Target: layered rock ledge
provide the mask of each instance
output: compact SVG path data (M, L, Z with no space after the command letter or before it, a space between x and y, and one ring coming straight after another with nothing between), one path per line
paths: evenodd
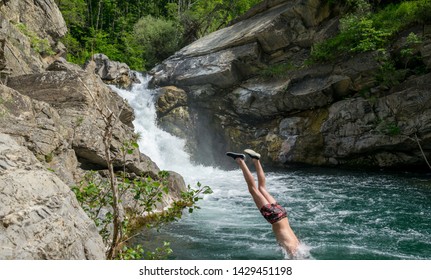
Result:
M428 101L430 62L431 27L427 25L414 26L400 33L388 51L391 55L396 55L405 47L406 37L412 32L424 40L415 49L418 67L423 70L419 74L407 76L404 80L396 81L393 73L385 72L380 52L370 52L341 57L329 63L306 64L314 44L332 36L338 32L339 18L334 9L330 10L329 1L309 0L269 0L263 2L230 26L202 38L181 50L153 69L153 85L160 88L159 123L171 132L188 140L188 147L197 160L209 164L229 165L223 154L229 150L239 151L249 147L259 151L268 165L303 164L335 166L406 168L426 167L419 144L429 156L431 146L429 130L431 117L429 113L430 105ZM261 73L279 71L270 77Z

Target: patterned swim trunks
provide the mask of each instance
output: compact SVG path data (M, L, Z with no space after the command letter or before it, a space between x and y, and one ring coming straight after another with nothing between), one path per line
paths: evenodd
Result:
M260 210L260 211L263 216L268 222L272 224L286 217L287 217L287 213L285 209L280 205L277 203L273 204L267 204L263 206Z

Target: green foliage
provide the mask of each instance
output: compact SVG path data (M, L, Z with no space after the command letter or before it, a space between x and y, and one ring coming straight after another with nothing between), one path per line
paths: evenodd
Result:
M127 194L133 195L134 204L127 212L122 224L122 235L123 240L119 243L124 243L130 236L137 226L150 228L154 227L158 228L163 225L177 220L181 218L185 208L188 208L188 212L192 213L194 209L199 209L197 202L202 199L201 195L213 193L209 186L203 186L198 182L198 189L193 189L188 186L187 190L181 193L181 198L173 203L169 208L160 212L156 212L157 205L161 205L164 195L169 194L169 172L165 171L160 171L156 179L149 177L139 177L129 178L123 168L123 172L119 172L118 176L121 182L118 185L120 200ZM94 221L105 244L108 244L111 237L110 229L113 222L113 213L112 211L113 199L109 180L102 177L94 171L90 171L84 177L78 186L71 187L77 199L88 216ZM157 248L154 252L146 251L141 246L129 247L123 244L116 258L121 259L162 259L166 258L173 252L169 247L169 243L165 243L163 247ZM133 154L138 145L135 140L126 142L121 149L124 163L127 155ZM143 224L136 224L137 219L138 220L145 216Z
M341 54L364 52L382 49L386 46L394 35L401 30L413 24L428 21L431 16L431 5L429 0L410 1L406 1L396 4L391 4L374 13L371 13L371 6L367 1L361 0L350 1L355 8L353 12L346 15L340 19L340 30L339 34L332 38L320 43L316 44L313 48L311 55L313 61L325 61L330 60Z
M401 129L400 128L396 123L388 123L385 129L385 133L391 136L395 136L400 134L401 133Z
M277 78L286 77L290 71L296 68L292 63L279 63L281 64L277 64L271 65L265 69L261 70L259 74L265 78Z
M149 15L142 18L134 25L133 36L135 45L141 45L145 64L144 68L148 68L165 59L179 49L179 40L181 32L174 21L154 17Z
M105 244L107 244L110 236L110 233L108 229L112 221L113 216L111 211L104 212L106 207L112 204L112 194L110 190L109 182L99 177L95 171L89 171L84 177L79 186L72 187L72 190L75 194L78 201L83 209L87 214L95 223L99 230Z
M156 248L154 251L147 251L143 256L144 259L149 260L163 260L167 259L169 255L173 252L171 248L170 247L170 243L168 242L164 242L163 247Z
M350 43L350 47L349 51L354 53L359 52L365 52L379 49L383 47L386 43L390 33L374 28L372 19L362 18L355 23L356 20L353 17L348 19L344 22L346 25L345 40Z
M133 247L124 246L115 259L124 260L143 260L141 259L150 260L164 260L168 258L173 252L170 246L170 242L164 242L162 247L158 247L153 251L145 251L141 244Z
M372 6L371 5L368 0L329 0L329 4L332 5L336 5L341 6L344 10L348 12L351 11L356 11L356 13L366 13L370 12Z
M193 1L185 0L172 1L168 0L55 0L60 9L67 24L69 32L63 41L68 50L67 57L69 61L82 65L94 53L104 53L111 59L127 63L133 70L147 70L180 48L202 36L227 25L229 21L245 12L260 0L197 0ZM150 23L154 30L141 25L135 27L139 20L150 17L156 22ZM140 36L142 32L146 35L136 38L134 29L138 29Z
M405 69L397 69L395 62L385 51L382 51L378 59L380 63L380 67L376 75L376 80L382 85L387 87L391 87L399 84L403 80L405 79L407 72Z
M399 135L401 134L401 130L399 126L395 122L391 121L381 120L378 125L378 130L382 133L389 136L394 136Z
M407 36L406 41L406 45L401 49L400 54L401 58L405 59L405 63L404 68L406 68L410 61L415 60L415 59L420 60L420 55L415 50L423 41L421 37L416 34L412 32Z
M84 117L83 116L79 116L78 118L77 116L75 123L75 127L77 127L81 126L84 121Z
M137 245L136 247L132 247L124 246L117 256L116 259L123 260L142 260L144 256L144 247L143 249L142 245Z
M22 23L19 23L15 25L22 33L30 39L30 43L33 50L38 53L42 55L51 55L55 54L50 45L48 39L42 39L35 33L29 30L28 29L26 25Z
M45 154L45 162L49 163L52 162L54 156L52 152L50 154L49 152L46 156Z
M56 0L56 2L62 12L62 15L65 21L68 23L69 27L78 27L83 26L85 25L87 8L87 4L85 0Z
M192 213L196 209L201 209L197 204L198 201L202 199L201 195L210 194L213 192L209 186L203 186L198 181L196 189L191 188L189 184L187 187L187 190L181 192L181 199L173 202L169 208L157 214L149 215L146 218L145 222L146 222L145 226L148 228L154 227L159 228L163 225L179 220L182 217L184 208L188 210L188 213Z

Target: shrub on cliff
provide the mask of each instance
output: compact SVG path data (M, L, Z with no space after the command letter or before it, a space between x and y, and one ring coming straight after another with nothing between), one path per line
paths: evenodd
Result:
M406 1L396 4L390 4L375 12L372 12L372 6L365 0L350 1L357 4L352 12L348 13L340 19L340 32L334 37L315 45L311 53L312 60L317 61L327 61L333 59L341 53L354 53L378 50L386 47L395 34L408 27L414 24L420 23L431 22L431 2L428 0Z

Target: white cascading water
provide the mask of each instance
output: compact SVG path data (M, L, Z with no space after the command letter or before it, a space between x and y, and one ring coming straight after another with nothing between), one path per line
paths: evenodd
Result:
M112 87L119 95L127 100L134 110L135 114L135 119L133 123L135 127L135 131L141 135L139 142L140 151L151 158L158 166L162 170L167 170L174 171L180 174L185 178L187 183L194 184L194 181L206 178L215 173L224 172L215 168L192 164L190 160L190 155L185 152L185 140L178 138L159 128L156 121L156 111L154 103L154 91L148 88L148 84L152 76L143 76L138 74L141 84L135 84L131 91L116 88Z

